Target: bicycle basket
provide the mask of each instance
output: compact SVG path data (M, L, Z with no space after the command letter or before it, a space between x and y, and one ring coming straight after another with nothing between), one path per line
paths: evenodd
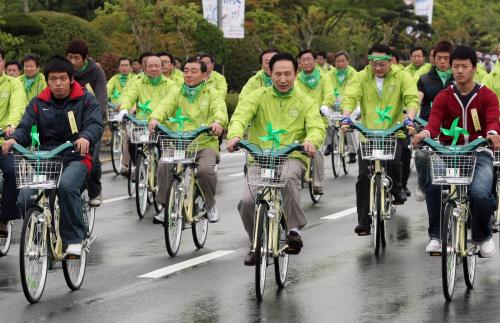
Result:
M333 121L333 122L342 120L343 116L340 104L336 102L336 103L333 104L331 113L329 117L330 120Z
M150 135L147 124L137 124L132 122L128 122L126 127L127 135L130 139L130 142L133 144L148 143L152 143L156 142L155 138L150 136Z
M58 157L48 160L37 160L25 159L21 154L14 154L14 163L16 178L16 185L18 189L24 188L37 189L53 189L57 188L63 167L62 159Z
M170 138L164 135L160 135L159 139L160 143L161 151L161 161L168 163L191 163L195 162L198 149L198 139L192 140L180 139L176 139Z
M437 185L468 185L472 182L476 161L476 157L474 152L468 152L463 154L457 155L436 152L431 155L431 166L432 184Z
M493 165L496 166L500 166L500 150L494 150L494 158Z
M397 144L397 137L396 133L386 135L382 131L381 134L363 134L363 137L360 137L361 156L365 160L394 160Z
M279 155L272 155L265 152L258 155L253 155L251 159L247 155L247 163L248 167L247 178L248 184L252 186L267 187L284 187L286 183L288 173L289 165L287 162L287 156Z
M119 111L115 111L114 109L110 109L108 108L107 112L108 122L118 122L120 121L118 117L119 113Z

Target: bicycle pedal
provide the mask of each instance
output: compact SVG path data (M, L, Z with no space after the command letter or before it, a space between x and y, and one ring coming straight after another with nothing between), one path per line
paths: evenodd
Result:
M441 256L441 252L429 252L429 256L438 257L436 256Z
M296 255L300 253L300 250L295 249L291 248L288 246L287 245L284 249L284 252L287 254L292 255Z
M81 259L81 256L75 255L67 255L66 254L65 259L70 260L76 260Z

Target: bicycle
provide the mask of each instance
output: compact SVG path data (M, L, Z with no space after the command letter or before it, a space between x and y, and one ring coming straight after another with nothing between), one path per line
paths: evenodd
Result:
M171 165L173 169L170 173L169 186L167 190L167 205L164 211L165 213L164 232L166 248L168 253L171 257L175 256L179 250L182 232L186 226L191 225L193 240L195 245L198 249L203 248L206 241L208 230L208 220L204 194L200 186L197 175L197 170L196 158L198 150L198 139L201 135L210 133L210 128L203 126L191 131L183 132L174 132L161 125L157 125L156 129L159 134L159 140L162 153L161 160Z
M303 151L302 145L294 144L279 149L269 150L263 149L256 145L243 140L238 143L238 148L242 148L246 151L248 170L247 179L248 185L258 187L256 201L254 235L252 248L255 253L256 260L255 269L255 277L256 295L258 302L262 300L264 292L268 262L268 258L273 258L276 282L279 288L283 288L286 282L289 258L286 241L288 230L286 218L282 206L283 202L281 189L285 186L288 174L288 166L287 161L291 153L295 151Z
M364 138L360 138L360 148L362 159L370 161L370 170L371 176L370 185L369 214L371 217L371 230L373 237L373 243L375 256L379 254L380 248L386 246L386 229L385 225L386 221L390 219L395 212L395 207L392 203L393 197L390 191L392 185L392 181L390 177L386 175L384 162L394 160L397 146L397 133L406 127L402 124L397 124L391 128L386 130L372 130L368 129L359 123L355 123L351 126L360 132Z
M492 228L493 232L497 233L500 232L500 150L495 150L494 153L494 158L493 165L495 170L496 182L496 200L497 208L495 211L494 222L493 220Z
M321 200L322 194L315 194L314 191L313 187L314 169L314 159L310 157L307 167L306 173L304 176L302 184L302 188L304 188L304 184L307 183L308 187L309 195L313 203L314 204L318 203ZM245 165L245 169L247 169L247 165Z
M6 237L0 237L0 257L3 257L7 255L10 248L11 243L12 239L12 232L14 224L14 221L8 221L7 224L7 231L8 233ZM3 194L3 186L4 184L3 173L0 169L0 201L2 200ZM4 134L2 129L0 129L0 137L4 137Z
M349 165L346 161L348 155L347 142L345 133L341 129L341 122L343 115L339 104L334 104L333 111L328 118L329 120L329 126L332 127L331 146L332 144L331 160L333 173L335 178L340 176L341 166L345 175L348 175Z
M467 186L472 183L476 161L475 149L488 143L485 138L479 138L468 144L461 146L444 146L429 137L422 142L431 150L431 169L432 185L449 186L449 193L443 197L441 208L441 237L442 243L441 253L442 283L445 300L452 301L456 278L456 265L461 261L463 265L465 283L468 289L472 289L475 277L477 249L470 239L470 209L467 191Z
M138 215L140 219L144 218L148 205L153 204L155 209L158 213L162 211L162 205L156 202L155 198L157 190L157 179L156 175L158 166L159 156L156 137L150 135L148 128L147 120L140 120L129 114L124 117L127 121L127 134L130 139L130 143L136 145L134 151L135 158L133 158L135 162L134 175L130 171L131 183L133 180L135 191L136 207ZM132 168L132 167L129 168L129 172Z
M116 111L116 105L109 102L107 111L108 115L108 122L112 133L111 138L111 156L112 166L114 171L116 175L121 175L123 155L122 147L124 138L124 134L121 128L121 120L118 119L119 111Z
M25 296L30 303L38 303L44 291L50 261L62 261L63 271L66 283L71 290L77 290L81 287L85 275L87 256L95 237L92 238L89 231L94 225L89 223L89 217L85 215L85 205L82 201L82 208L84 212L83 218L86 231L86 237L83 242L81 257L64 254L61 236L59 235L60 215L56 195L60 176L63 170L63 159L62 154L73 149L73 144L68 142L50 151L31 151L17 144L13 145L14 155L14 163L16 175L16 184L19 189L31 189L40 190L36 201L31 205L26 214L21 233L20 252L20 268L22 288Z

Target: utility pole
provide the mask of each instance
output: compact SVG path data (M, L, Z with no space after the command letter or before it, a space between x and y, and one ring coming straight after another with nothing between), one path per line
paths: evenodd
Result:
M217 25L220 31L221 30L222 32L222 4L223 0L217 0Z

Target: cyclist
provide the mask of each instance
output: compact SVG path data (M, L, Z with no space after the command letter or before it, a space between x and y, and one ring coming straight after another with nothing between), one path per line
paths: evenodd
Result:
M315 60L318 67L324 72L329 72L332 68L332 67L326 60L326 52L319 52L317 53L316 54L316 58Z
M440 128L448 129L456 118L460 119L458 126L466 130L468 135L460 136L458 144L463 144L472 141L480 136L490 139L494 149L500 149L500 141L499 104L496 95L486 87L474 82L474 76L478 63L475 51L471 48L463 46L457 46L451 54L449 59L456 85L451 85L437 95L433 102L428 124L422 132L414 136L414 146L427 137L434 138L439 137L440 141L447 145L451 144L453 138L440 134ZM490 219L495 207L495 199L492 193L493 176L492 153L490 149L480 148L476 153L477 158L473 180L469 187L468 192L471 203L472 227L472 240L480 246L480 257L492 257L495 253L495 245L492 238ZM426 187L426 202L430 221L429 233L431 240L426 248L426 252L441 251L440 231L441 187L429 183Z
M107 85L107 90L109 101L113 103L118 103L121 95L125 87L134 76L132 72L131 60L126 57L120 57L118 60L119 64L118 68L119 72L108 80Z
M233 152L237 143L241 140L249 122L253 124L248 133L248 140L262 147L270 148L272 143L258 138L266 135L269 121L273 127L286 129L287 133L282 135L281 142L285 145L298 141L302 142L304 149L310 157L314 156L317 149L323 142L325 135L325 128L316 103L308 96L293 87L297 76L298 63L290 53L280 53L273 56L270 62L271 76L274 84L270 87L264 87L254 91L239 103L233 115L229 126L227 148L229 152ZM284 191L284 211L286 215L289 231L287 237L287 243L289 247L299 253L303 245L299 230L306 225L307 221L300 200L301 181L306 169L307 157L299 154L293 155L289 163L288 178ZM239 202L238 208L244 227L251 242L252 241L254 226L255 200L256 191L254 186L251 192L248 185L244 185L243 199ZM245 265L255 266L255 253L250 251L244 261Z
M5 51L0 48L0 128L4 129L5 135L11 135L21 118L27 105L27 99L23 89L22 83L17 79L9 76L4 73L4 67ZM7 237L7 225L8 221L20 218L20 215L16 205L18 194L16 187L16 183L13 159L12 154L0 157L0 168L3 173L4 183L2 195L3 196L0 211L0 237Z
M420 74L424 74L429 72L431 68L432 65L430 63L426 63L425 60L426 52L424 48L420 46L418 46L411 49L410 54L410 59L411 63L404 69L408 72L413 76L417 73L417 70Z
M20 62L16 60L10 60L5 64L6 68L6 74L9 76L16 78L20 77L22 72L22 67Z
M68 141L75 142L75 153L69 153L64 156L64 167L58 187L59 204L61 212L60 231L63 243L68 246L65 253L80 256L82 247L81 242L84 238L84 228L80 195L80 190L84 184L92 166L92 154L103 133L102 113L99 104L94 96L74 80L74 69L71 63L65 58L61 56L53 56L46 64L44 71L49 86L31 101L24 114L21 121L9 140L1 146L5 157L16 142L26 147L32 144L32 126L37 126L40 142L39 150L50 150Z
M141 64L140 59L133 59L132 62L132 70L133 74L137 75L138 74L142 72L142 68Z
M162 71L165 77L169 78L180 86L184 82L183 73L179 70L175 68L174 61L174 57L172 54L165 52L160 52L156 55L161 58L163 70Z
M150 117L149 127L152 132L159 123L173 124L166 122L169 117L175 116L177 109L182 107L182 114L190 118L191 122L185 123L185 130L193 130L203 125L209 125L214 136L200 138L196 160L198 167L198 177L204 194L209 222L218 222L219 218L215 203L215 197L217 181L216 165L219 161L219 143L217 136L221 136L223 128L228 124L227 108L225 102L216 89L207 85L206 80L207 67L204 62L195 58L191 58L186 63L184 69L184 81L181 87L170 93L158 106ZM165 205L166 203L169 174L169 165L160 162L158 169L158 191L156 197L157 202ZM164 213L155 217L155 223L164 223Z
M278 50L274 49L267 49L260 54L259 61L261 65L261 70L249 79L245 85L242 89L239 96L239 100L241 100L247 95L258 88L270 86L272 85L272 80L270 74L269 62L273 56L279 52Z
M359 102L361 110L361 121L368 129L388 129L398 122L403 121L403 110L406 109L408 118L404 120L405 124L411 125L418 108L418 98L416 86L410 74L402 69L392 67L390 62L392 55L392 50L384 45L375 45L369 51L369 65L363 71L359 72L347 86L342 105L344 116L342 122L345 126L351 124L350 114ZM368 214L370 188L369 163L362 159L360 150L358 150L359 175L356 185L356 198L358 218L358 224L354 231L359 235L367 235L371 233L371 219ZM403 139L399 138L394 161L388 163L388 173L392 180L391 192L394 197L393 204L403 204L406 200L406 195L401 186L401 155ZM388 115L387 122L380 122L380 114L382 110Z
M313 99L322 115L326 116L330 116L330 108L333 104L333 86L330 77L317 66L315 61L316 55L310 50L302 50L297 57L300 71L295 82L295 87ZM319 195L323 195L324 165L324 158L322 153L318 150L312 160L314 164L313 181L313 193ZM325 127L328 127L328 121L325 121Z
M34 97L38 95L41 91L45 89L47 85L44 75L40 71L40 63L38 55L33 54L29 54L23 58L22 63L23 61L24 74L20 78L24 86L24 89L27 96L28 102Z
M494 68L490 74L488 76L485 82L485 85L495 92L495 93L499 99L500 97L500 68ZM499 65L494 65L497 66Z
M227 96L227 92L228 86L225 77L221 74L214 70L215 62L215 57L209 54L204 53L204 54L199 55L199 59L205 63L207 67L207 76L206 83L210 86L217 90L222 96L224 100Z

